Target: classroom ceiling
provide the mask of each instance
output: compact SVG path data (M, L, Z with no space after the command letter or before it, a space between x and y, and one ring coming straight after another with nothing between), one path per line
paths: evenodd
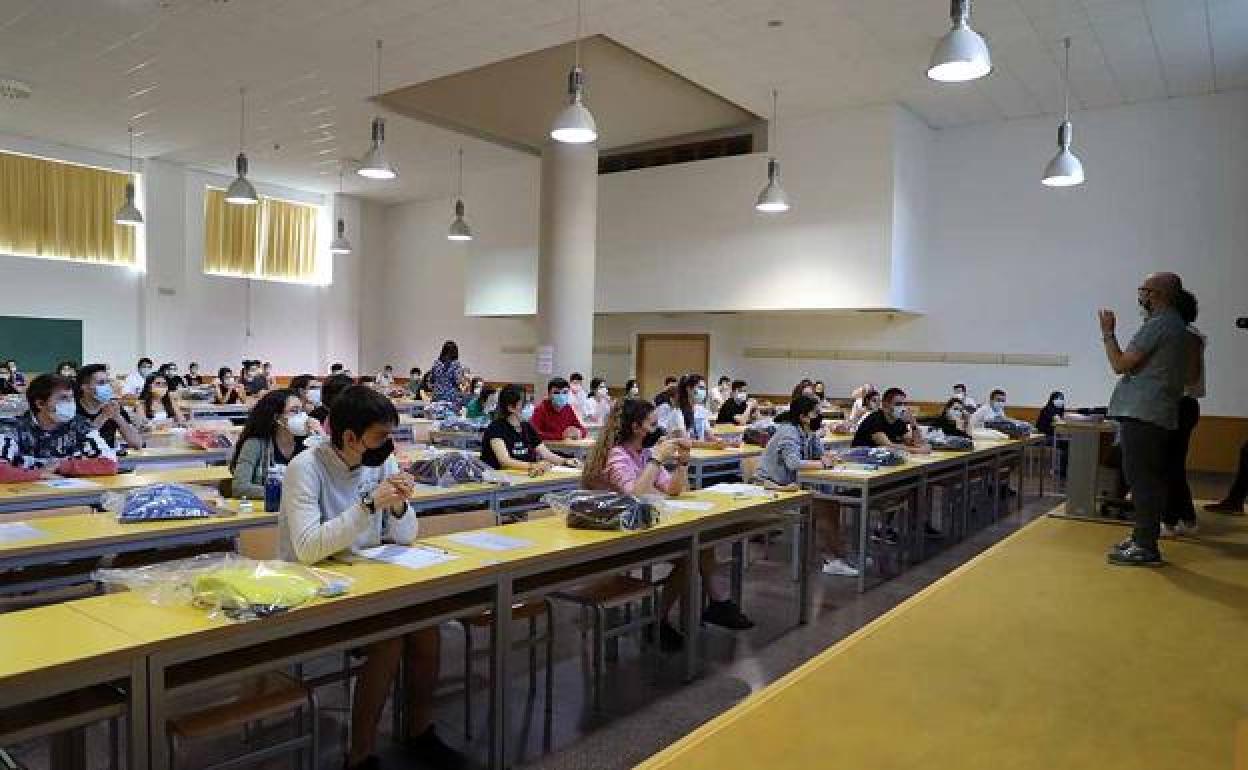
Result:
M238 87L249 88L248 150L256 179L327 192L335 188L339 159L361 156L368 145L375 38L385 39L382 91L394 91L568 42L575 34L575 0L0 0L0 77L20 78L34 87L31 99L0 101L0 131L124 155L128 121L136 125L138 153L229 174L237 147ZM747 111L769 115L770 88L780 87L782 113L795 115L899 101L935 128L1059 112L1061 105L1061 37L1071 35L1073 104L1081 109L1248 87L1248 0L977 0L973 22L992 47L995 71L982 81L956 86L931 84L923 74L934 43L948 27L946 0L584 0L586 34L602 34ZM379 184L348 176L346 192L388 201L446 197L454 185L454 150L463 145L468 171L526 161L520 152L395 115L387 123L388 150L401 169L400 180Z

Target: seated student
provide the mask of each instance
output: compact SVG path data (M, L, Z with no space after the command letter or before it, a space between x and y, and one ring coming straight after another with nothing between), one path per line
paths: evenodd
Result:
M585 390L584 377L580 372L572 372L569 378L569 403L579 419L583 424L587 423L590 416L590 394Z
M653 400L653 405L657 408L671 404L675 399L677 391L678 379L674 376L667 376L664 380L664 389L657 394Z
M328 422L333 401L343 392L354 384L352 377L340 374L331 376L325 379L321 387L321 402L310 413L311 417L320 423L323 432L327 433L331 430Z
M668 437L689 439L694 448L724 449L724 442L716 437L711 429L710 416L704 404L707 397L706 379L700 374L691 373L682 377L678 383L677 398L665 415L659 418L666 422L661 426Z
M387 397L366 386L349 386L332 401L330 416L331 440L302 452L290 462L284 478L278 537L280 558L311 565L357 549L380 545L383 539L410 546L418 535L418 518L407 505L414 488L412 478L400 471L390 434L398 423L398 412ZM397 675L401 656L404 660L405 708L411 738L406 747L414 759L434 768L456 768L464 766L464 758L443 743L433 728L432 697L439 675L439 632L436 626L367 645L360 649L366 660L360 672L352 701L351 743L346 767L350 770L382 767L375 754L378 722Z
M953 397L957 398L963 402L969 414L974 412L978 408L978 404L968 395L966 385L961 383L953 385Z
M548 395L535 408L530 422L543 441L575 440L587 437L588 433L570 405L570 386L567 380L557 377L548 382Z
M814 385L813 381L807 378L803 378L793 389L791 393L791 400L800 396L814 397Z
M871 386L864 386L867 390L861 390L853 405L847 418L834 426L834 432L851 434L855 433L863 420L870 414L879 410L882 404L880 394Z
M1036 424L1037 431L1052 439L1055 432L1055 421L1063 416L1065 411L1065 397L1062 391L1053 391L1039 413Z
M20 390L25 388L28 383L26 375L19 369L16 361L12 359L6 360L5 367L9 373L9 378L14 386Z
M481 384L475 390L474 395L465 407L465 418L474 419L489 416L493 410L490 407L490 402L495 399L496 390L493 386Z
M61 460L78 459L101 459L113 461L112 472L116 470L116 454L89 419L78 414L74 398L75 382L50 374L45 374L33 378L25 392L30 410L17 418L9 433L0 433L0 462L19 468L56 471Z
M139 396L138 414L143 425L149 429L158 423L171 422L178 426L185 426L188 421L172 398L167 379L160 373L151 376Z
M122 395L129 396L138 396L142 390L154 370L152 359L147 357L143 357L138 360L135 370L129 373L126 378L123 386Z
M385 364L381 371L376 374L374 378L375 384L380 387L387 388L394 386L394 379L393 366L389 364Z
M479 396L485 384L481 377L474 376L469 379L467 387L465 391L466 396L466 400L471 400Z
M611 490L619 493L638 496L654 494L676 497L688 490L688 462L690 443L687 439L660 438L656 408L649 402L639 399L621 399L613 408L587 459L583 483L586 488ZM743 630L753 627L753 623L730 598L728 592L715 578L719 567L712 547L701 551L699 561L703 590L710 600L701 617L704 622L735 630ZM660 645L665 650L678 650L683 644L683 635L665 619L682 596L687 584L687 565L683 559L676 562L663 588L660 610Z
M999 389L995 389L990 393L989 402L975 410L971 417L970 427L972 431L984 428L987 421L992 419L1005 417L1006 397L1006 391Z
M118 433L129 447L141 448L145 443L129 411L118 399L106 366L102 364L91 364L81 368L77 375L78 397L77 407L79 415L89 420L109 446L116 449L118 445Z
M266 374L260 361L256 360L246 361L243 369L245 373L243 382L246 395L250 397L257 397L273 387L271 383L272 377L270 364L270 372Z
M749 425L757 418L758 408L756 400L749 398L747 383L743 380L736 380L731 383L731 395L723 404L718 412L716 420L716 424Z
M178 389L186 387L185 381L178 375L178 367L176 363L168 362L161 365L157 371L160 374L165 377L168 383L170 392L176 392Z
M929 426L933 429L940 430L946 437L954 437L971 438L968 419L965 406L961 400L955 397L947 400L942 409L940 416L934 419Z
M300 399L302 411L308 414L308 435L320 435L324 432L319 421L310 416L322 402L322 385L313 375L303 374L292 378L288 389Z
M610 396L608 387L604 379L596 377L591 380L590 385L587 418L587 424L600 427L605 421L610 412L613 402Z
M830 404L826 396L826 391L825 384L820 380L815 380L812 385L814 398L815 397L819 402L822 409Z
M855 432L851 445L855 447L885 447L899 449L918 454L927 454L931 450L922 440L906 405L907 394L899 388L894 387L886 390L882 396L880 409L871 413L864 418Z
M5 395L15 395L20 393L13 377L12 373L7 366L0 366L0 396Z
M421 377L419 388L419 399L427 403L433 401L432 372L427 370Z
M57 373L63 378L71 380L76 380L77 374L77 365L75 362L66 360L61 362L57 366Z
M721 376L718 381L716 387L711 390L708 396L708 410L713 414L717 415L724 404L732 398L731 378L725 376Z
M405 387L408 397L417 400L422 400L421 394L422 374L419 367L412 367L409 371L409 377Z
M275 465L286 465L305 448L305 442L309 432L309 419L298 396L286 388L267 392L251 410L237 442L229 467L233 475L231 496L263 499L265 492L265 482L269 469Z
M498 398L498 407L493 420L487 428L482 438L481 460L492 468L524 471L533 476L545 475L552 466L580 467L579 461L561 456L548 449L531 425L521 418L525 397L524 389L520 385L510 384L503 387Z
M344 365L341 363L334 363L330 365L329 372L330 376L342 374L347 374Z
M204 385L206 378L200 374L199 363L191 361L188 365L187 370L187 374L184 378L185 386L190 387Z
M638 381L635 379L628 379L625 385L624 392L624 398L631 398L633 399L640 398L640 390Z
M775 418L776 430L765 449L757 473L758 480L775 486L797 489L799 471L825 469L834 465L838 459L835 453L824 451L819 433L822 422L819 401L815 397L799 396L791 402L788 410ZM825 556L822 571L826 574L849 577L858 576L858 569L844 559L840 533L840 505L818 502L815 512L821 526L817 527L817 532L822 532Z
M237 382L231 369L227 367L221 367L218 372L217 381L214 387L214 404L223 405L244 404L246 400L245 390L241 384Z

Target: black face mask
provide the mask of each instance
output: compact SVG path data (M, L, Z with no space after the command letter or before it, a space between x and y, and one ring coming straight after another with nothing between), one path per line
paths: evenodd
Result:
M809 428L811 432L817 432L821 429L823 420L822 415L817 415L809 420Z
M393 440L388 438L383 444L375 448L366 449L361 456L361 464L367 467L374 468L382 466L394 451L394 445Z
M663 433L660 429L656 428L655 429L646 434L643 440L643 448L651 448L657 444L661 440Z

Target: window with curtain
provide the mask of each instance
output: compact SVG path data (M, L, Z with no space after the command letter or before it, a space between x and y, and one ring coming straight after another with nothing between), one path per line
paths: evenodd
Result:
M205 273L311 283L319 278L317 244L319 212L316 206L263 197L258 205L246 206L226 204L223 190L208 188L205 192L204 253L203 269Z
M124 199L129 174L22 155L0 153L0 252L14 255L128 266L137 265L136 228L115 224L114 217Z

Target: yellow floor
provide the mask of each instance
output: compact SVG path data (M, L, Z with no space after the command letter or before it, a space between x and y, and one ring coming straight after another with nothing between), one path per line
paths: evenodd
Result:
M1248 769L1248 752L1235 761L1237 734L1241 752L1248 750L1248 520L1208 516L1200 540L1162 543L1168 566L1158 569L1108 567L1104 557L1106 548L1128 532L1119 525L1043 517L880 619L642 765L649 768L828 768L842 770L1017 770L1069 768L1144 770Z

